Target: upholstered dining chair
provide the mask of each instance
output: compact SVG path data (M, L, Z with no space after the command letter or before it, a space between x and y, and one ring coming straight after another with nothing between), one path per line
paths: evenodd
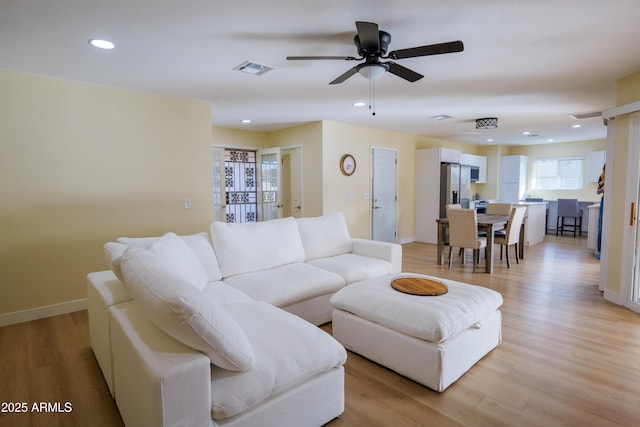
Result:
M494 243L501 245L500 255L502 260L502 253L503 245L506 249L506 253L507 267L510 268L509 246L514 245L516 261L519 265L519 253L518 249L520 237L520 230L527 206L517 206L512 208L504 235L496 233L494 239Z
M484 248L486 257L486 237L478 237L477 226L477 214L475 209L448 209L449 225L449 267L451 270L452 262L452 248L457 247L464 249L468 248L473 250L473 272L475 273L477 264L479 260L479 250ZM464 264L464 250L462 256L462 261Z
M561 236L567 227L573 232L574 238L576 237L576 232L578 232L581 237L582 219L583 212L578 207L578 199L558 199L557 206L557 218L556 235L557 237L559 232ZM573 223L565 224L565 218L573 218Z
M444 208L447 213L447 219L449 216L449 209L462 209L462 205L459 203L451 203L453 204L446 205Z
M488 203L487 206L486 210L486 214L503 215L510 215L512 207L512 204L508 203Z
M510 215L512 208L512 204L508 203L488 203L486 210L486 214L503 215ZM501 229L496 232L495 235L504 235L506 230ZM480 234L483 235L484 233Z

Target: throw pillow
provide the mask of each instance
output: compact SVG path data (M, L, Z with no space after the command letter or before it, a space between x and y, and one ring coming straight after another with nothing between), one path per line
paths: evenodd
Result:
M153 242L147 249L158 256L164 262L168 269L173 271L186 281L195 287L200 290L204 289L208 281L208 276L206 271L195 254L185 242L185 241L174 233L167 233L159 239Z
M254 356L253 349L245 333L232 317L214 299L198 290L159 256L147 250L132 247L127 249L121 258L121 269L126 284L134 298L135 302L146 316L158 327L178 341L207 355L212 363L222 368L237 371L247 371L254 366Z

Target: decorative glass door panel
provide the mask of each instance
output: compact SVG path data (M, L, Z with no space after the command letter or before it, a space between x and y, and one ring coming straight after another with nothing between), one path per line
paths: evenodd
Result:
M255 222L258 220L257 215L257 185L256 162L256 153L251 151L241 150L225 150L225 184L226 222L230 223L243 222Z

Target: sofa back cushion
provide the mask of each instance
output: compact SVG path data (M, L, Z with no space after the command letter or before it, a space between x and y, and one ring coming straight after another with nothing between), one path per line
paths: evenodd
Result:
M222 277L217 259L212 247L209 233L205 232L195 234L179 236L194 253L204 268L207 273L208 281L220 281ZM131 246L142 248L147 248L162 237L148 237L136 238L122 237L117 239L117 243L125 246L110 245L111 242L104 246L105 252L107 259L113 270L114 267L118 268L117 263L118 259L116 257L119 251L123 252L126 247ZM114 269L117 276L118 272Z
M124 282L141 310L156 326L175 339L190 347L200 351L207 355L212 363L222 368L237 371L245 371L251 369L255 363L253 349L243 330L224 308L209 295L200 291L190 283L190 278L184 275L184 271L174 269L159 256L145 249L130 247L124 253L121 260L121 266Z
M283 265L305 261L304 251L295 219L290 217L281 219L259 222L235 223L212 222L211 227L211 235L213 244L219 263L223 278L239 274L274 268Z
M305 253L305 259L310 260L329 257L352 252L352 241L344 217L342 213L335 213L330 215L308 218L298 218L297 222Z

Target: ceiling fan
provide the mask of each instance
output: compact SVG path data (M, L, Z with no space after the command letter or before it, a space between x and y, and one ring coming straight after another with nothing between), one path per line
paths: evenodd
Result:
M358 72L370 81L381 76L387 71L410 82L414 82L425 76L392 61L381 62L381 59L389 59L396 60L408 58L442 54L460 52L464 50L463 41L455 41L416 47L392 51L385 56L392 36L387 32L379 30L376 23L356 21L357 33L353 40L360 57L346 56L288 56L286 60L328 60L365 61L349 69L328 84L340 84Z

